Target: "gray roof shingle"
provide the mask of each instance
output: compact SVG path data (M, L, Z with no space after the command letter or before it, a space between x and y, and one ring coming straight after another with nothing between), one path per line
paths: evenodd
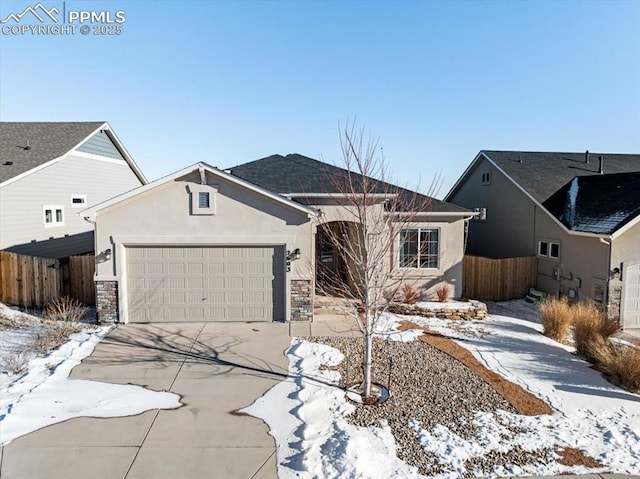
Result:
M0 122L0 183L17 176L65 154L106 122Z
M640 171L640 154L623 154L589 153L589 163L585 162L585 153L532 152L481 150L483 154L492 160L535 199L539 202L543 203L576 176L586 176L599 174L599 156L604 157L603 170L605 174L636 172Z
M289 154L285 156L274 155L233 167L228 170L234 175L270 191L284 195L292 193L305 194L328 194L345 192L335 183L345 181L349 176L349 172L345 169L298 154ZM428 200L430 212L450 212L459 213L468 212L467 209L429 197L420 195ZM374 189L376 193L388 193L392 190L407 196L416 194L409 190L376 180ZM358 176L352 173L352 180L357 184Z

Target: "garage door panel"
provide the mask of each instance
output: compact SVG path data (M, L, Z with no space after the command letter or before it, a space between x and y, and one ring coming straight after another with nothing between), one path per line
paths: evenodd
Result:
M223 289L224 287L224 278L222 277L208 277L210 278L206 278L206 283L208 287L209 290Z
M224 248L225 259L226 258L239 258L243 257L243 249L241 248Z
M172 290L175 289L185 289L186 287L186 278L184 277L169 277L168 280L168 288Z
M232 263L227 263L226 268L226 272L229 274L243 274L243 263L234 262Z
M284 319L284 247L132 247L127 249L127 258L129 322L192 321L252 321Z
M190 290L198 289L199 290L204 290L205 286L205 278L203 277L191 277L187 278L187 288Z
M167 265L167 273L170 274L184 274L185 272L185 265L183 264L174 263L170 263L168 264Z
M169 294L169 298L170 304L174 305L181 304L187 304L187 300L186 293L184 292L170 292Z
M226 296L227 302L230 304L241 304L244 302L243 299L243 292L237 292L229 291Z
M207 294L209 301L210 304L221 304L225 302L225 293L221 291L217 292L209 291Z

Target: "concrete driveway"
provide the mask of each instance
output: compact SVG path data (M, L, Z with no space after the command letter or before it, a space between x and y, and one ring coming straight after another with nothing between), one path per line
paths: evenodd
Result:
M289 342L289 325L280 323L244 323L240 324L191 323L156 325L122 325L113 330L96 348L93 354L72 370L71 377L116 383L141 385L154 390L167 390L181 395L184 406L175 410L152 410L137 416L105 419L78 418L44 428L15 440L2 449L0 476L5 479L18 478L155 478L182 478L271 479L276 477L275 443L263 421L249 416L232 414L236 410L248 406L286 376L288 362L283 353Z

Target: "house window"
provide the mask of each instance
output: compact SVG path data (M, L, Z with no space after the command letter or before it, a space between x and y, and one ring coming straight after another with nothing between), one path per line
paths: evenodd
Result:
M44 212L44 226L46 227L59 226L64 225L64 211L62 206L44 206L43 210Z
M551 258L554 259L559 259L560 246L558 242L544 241L539 241L538 250L538 256Z
M491 173L490 171L486 171L481 173L481 184L483 185L487 185L491 183Z
M399 263L400 267L419 268L430 268L437 269L439 266L439 228L418 228L416 229L408 229L400 231L400 254Z
M72 195L71 198L71 204L72 208L81 208L86 206L86 195Z

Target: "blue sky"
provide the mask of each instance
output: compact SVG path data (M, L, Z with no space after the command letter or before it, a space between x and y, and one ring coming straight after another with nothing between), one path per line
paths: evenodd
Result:
M274 154L299 153L334 163L340 163L338 126L354 118L378 137L395 182L414 188L418 179L427 187L436 173L443 177L438 197L443 196L481 149L507 149L545 151L640 152L640 1L616 2L516 2L340 2L80 1L66 0L65 10L125 11L122 35L0 35L0 118L4 121L108 121L149 179L154 179L200 160L224 168ZM0 3L0 19L38 2L4 1ZM44 6L62 8L62 1L41 0Z

